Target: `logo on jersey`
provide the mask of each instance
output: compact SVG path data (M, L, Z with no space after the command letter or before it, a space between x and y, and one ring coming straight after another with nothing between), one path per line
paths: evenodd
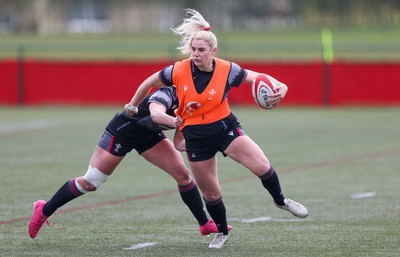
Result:
M188 86L186 85L184 85L184 92L186 92L188 88Z
M122 145L120 144L116 144L115 147L114 151L117 152L119 152L119 149L123 148L122 147Z
M201 105L200 103L192 101L191 101L187 103L187 108L191 111L193 111L200 107Z
M210 97L206 100L211 101L214 94L216 94L216 91L213 89L212 89L208 92L210 96L208 96Z
M201 105L200 103L192 101L191 101L186 104L186 108L184 112L186 115L190 115L191 116L193 111L194 111L200 107Z

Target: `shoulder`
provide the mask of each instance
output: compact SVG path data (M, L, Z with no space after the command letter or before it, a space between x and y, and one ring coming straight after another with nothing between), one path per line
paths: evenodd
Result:
M214 61L221 64L226 65L231 67L231 70L237 71L238 70L244 70L244 69L234 62L229 61L222 59L214 57Z
M176 93L176 88L173 86L165 86L158 89L152 93L148 100L148 103L155 102L162 104L168 109L170 108L174 108L174 106L176 106L178 101Z
M190 68L191 62L191 58L188 58L181 61L178 61L174 63L173 68L174 72L176 72L176 70L180 70L188 68Z
M231 86L239 86L245 79L247 75L246 70L241 67L237 64L233 62L231 64L231 69L229 73L228 81Z
M218 58L215 57L213 58L214 60L217 64L230 67L232 63L232 62Z
M164 86L160 88L159 88L151 94L151 97L162 97L173 98L174 95L176 95L176 88L173 86Z
M235 77L237 76L242 78L243 80L247 75L246 70L237 64L232 62L231 70L230 72L231 76L235 76Z
M172 74L174 66L175 65L170 65L166 67L159 72L159 78L165 86L169 86L173 85L172 78Z
M240 66L237 64L233 62L231 62L231 66L232 66L231 70L235 72L241 72L245 70Z

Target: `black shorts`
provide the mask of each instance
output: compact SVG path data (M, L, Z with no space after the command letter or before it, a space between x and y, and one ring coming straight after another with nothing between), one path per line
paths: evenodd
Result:
M207 160L213 157L219 151L223 153L234 139L240 136L246 135L236 117L231 113L229 116L219 121L203 125L194 125L186 126L182 131L185 139L187 156L188 160L194 162Z
M138 125L136 121L128 116L123 112L117 113L107 126L105 131L102 137L98 143L98 146L109 152L114 155L119 156L124 156L133 149L134 149L140 154L149 149L161 141L166 138L166 137L163 131L156 131L150 130L142 126Z

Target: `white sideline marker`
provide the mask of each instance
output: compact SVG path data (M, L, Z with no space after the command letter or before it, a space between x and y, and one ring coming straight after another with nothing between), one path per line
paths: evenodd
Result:
M268 221L272 221L272 217L256 217L258 218L244 219L239 220L244 223L252 223L257 222Z
M365 193L360 193L351 195L351 198L356 199L361 199L374 197L376 196L376 192L363 192Z
M238 221L244 223L248 223L263 222L267 221L274 222L297 222L302 221L304 220L296 219L283 219L268 217L255 217L257 218L241 219L236 218L230 219L228 220L233 221Z
M133 245L127 248L122 248L125 250L134 250L147 247L153 246L158 243L154 242L144 242L146 243L141 243Z
M40 129L45 129L60 126L60 122L56 120L30 120L26 121L16 122L10 123L6 123L0 124L0 133L6 133L20 131L28 131Z

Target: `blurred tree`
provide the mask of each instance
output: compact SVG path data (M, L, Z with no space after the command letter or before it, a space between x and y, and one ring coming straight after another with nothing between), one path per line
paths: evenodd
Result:
M337 0L333 1L315 0L307 0L305 1L297 1L297 6L299 14L302 18L303 26L320 27L328 26L333 27L338 26L342 27L355 26L400 26L400 0L382 0L378 1L374 0Z
M235 29L262 29L292 27L356 27L383 26L400 27L400 0L306 0L201 0L94 0L0 0L0 33L39 33L44 34L67 33L72 19L81 24L90 23L96 28L102 25L98 32L127 33L158 31L167 31L170 26L177 25L183 17L185 8L197 9L215 26L221 31ZM90 16L92 21L86 18Z

